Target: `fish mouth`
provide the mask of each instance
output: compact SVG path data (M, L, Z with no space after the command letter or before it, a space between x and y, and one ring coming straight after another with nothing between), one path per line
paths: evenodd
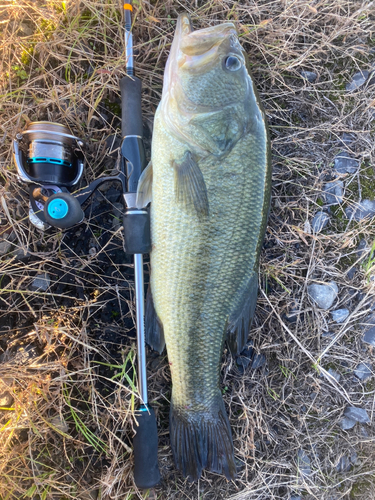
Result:
M194 31L192 27L190 16L185 13L178 16L174 42L174 52L179 68L197 70L202 67L206 67L212 62L217 60L219 50L222 44L232 38L235 38L237 32L234 24L229 22L199 30Z

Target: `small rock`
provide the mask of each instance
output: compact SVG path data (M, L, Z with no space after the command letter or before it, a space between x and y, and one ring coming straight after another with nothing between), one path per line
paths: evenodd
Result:
M341 323L345 321L349 315L350 314L348 309L344 308L342 309L340 309L332 311L331 314L333 321L338 322L336 323Z
M260 368L265 364L266 360L265 356L262 354L255 354L252 361L251 368L255 370L256 369Z
M323 189L326 202L329 205L336 205L342 203L343 199L344 189L344 185L343 181L337 180L325 184Z
M339 461L336 467L337 472L341 473L342 472L346 472L350 470L352 466L348 457L344 456L340 457Z
M352 134L344 132L342 136L341 140L344 145L348 145L352 143L355 139L355 136Z
M336 371L331 368L330 369L329 367L328 372L337 382L339 382L341 377L340 373Z
M356 250L356 254L359 258L363 256L369 249L367 242L365 239L361 239Z
M344 430L348 430L352 428L356 425L356 421L351 418L347 417L344 416L340 423L340 427Z
M354 74L351 81L346 86L346 90L350 92L351 92L358 89L359 88L365 83L368 78L370 73L366 70L362 70Z
M317 78L317 74L315 72L304 70L303 69L300 73L300 74L302 78L308 80L310 83L314 83Z
M305 450L299 449L297 455L297 462L299 470L303 476L311 475L312 471L311 470L311 463L309 458L305 452L303 451Z
M354 375L359 379L363 381L367 380L372 375L372 371L371 366L368 365L364 363L360 363L356 368L354 371Z
M34 279L31 285L31 289L37 291L35 290L42 291L46 291L49 287L51 282L50 277L48 273L43 273L38 275L37 275Z
M1 241L0 242L0 256L3 256L7 254L10 250L12 246L12 243L5 239Z
M302 500L302 497L299 495L291 495L289 498L289 500Z
M370 200L366 199L359 203L357 203L353 206L345 209L345 213L348 219L352 219L359 221L365 218L373 217L375 214L375 201Z
M369 437L368 431L367 430L364 426L360 426L360 432L361 436L366 438Z
M334 160L334 167L336 171L340 174L344 174L346 173L353 174L357 171L359 166L359 162L355 159L351 157L349 153L345 151L343 151L336 156Z
M333 281L326 285L312 284L307 287L308 294L312 300L316 302L319 307L327 311L332 305L337 296L338 292L338 288L335 282Z
M335 337L335 333L330 331L326 332L323 332L322 335L323 338L333 339Z
M349 280L352 280L354 277L357 271L357 267L353 266L355 267L351 267L348 271L346 275Z
M367 413L365 409L360 408L356 407L347 407L344 412L344 416L349 418L357 422L364 423L368 423L371 421L370 420Z
M364 333L363 341L371 345L375 346L375 326L374 326L367 330L365 334Z
M357 463L358 459L357 453L354 451L353 451L350 456L350 461L354 466Z
M97 251L95 247L91 247L90 249L89 247L89 252L88 252L91 257L94 257L97 253Z
M14 401L14 399L13 397L8 390L0 395L0 407L3 408L11 408Z
M320 211L315 214L315 215L312 221L311 226L313 232L317 233L321 231L322 229L326 227L330 219L330 217L325 212L321 211Z

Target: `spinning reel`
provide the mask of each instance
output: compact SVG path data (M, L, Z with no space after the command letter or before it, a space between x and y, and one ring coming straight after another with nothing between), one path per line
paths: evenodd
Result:
M82 176L84 167L84 159L81 149L84 144L82 140L70 134L69 129L63 125L51 122L43 121L39 122L31 122L25 131L17 135L13 142L13 155L20 181L29 184L29 218L32 224L41 230L45 230L52 226L63 229L68 228L82 221L85 216L81 206L103 182L119 180L125 190L125 180L122 171L117 176L103 177L94 181L84 189L71 194L70 190L78 184Z

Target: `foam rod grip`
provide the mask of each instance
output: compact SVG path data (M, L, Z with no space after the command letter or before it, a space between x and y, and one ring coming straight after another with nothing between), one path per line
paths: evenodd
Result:
M127 76L122 78L120 82L121 95L122 99L122 136L135 135L143 137L142 113L141 106L141 97L142 85L141 80L134 76Z
M148 489L157 485L160 480L160 474L158 466L157 457L158 442L156 421L154 412L152 408L143 406L140 410L139 414L136 418L138 425L135 436L133 440L134 458L134 481L138 488L143 489Z

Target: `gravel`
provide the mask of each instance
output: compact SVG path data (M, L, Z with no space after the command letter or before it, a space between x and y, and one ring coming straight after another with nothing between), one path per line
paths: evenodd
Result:
M340 427L344 430L348 430L353 428L356 424L357 423L354 419L347 417L344 416L340 423Z
M310 459L307 455L304 450L300 449L297 454L297 462L300 473L305 476L311 475L312 471L311 470L311 464Z
M359 164L358 160L354 159L350 155L347 151L342 151L335 157L334 162L334 167L337 173L342 174L347 174L345 173L354 174L358 170Z
M370 423L370 419L369 418L366 410L361 408L355 407L347 407L344 412L344 416L349 418L357 422L364 423Z
M336 205L342 203L343 199L344 191L344 185L343 181L335 180L324 185L323 191L327 205Z
M12 244L12 243L5 239L1 241L0 242L0 256L4 256L5 255L11 250Z
M49 287L51 282L50 277L48 273L44 273L37 275L34 279L31 285L31 290L46 291Z
M311 83L313 83L315 82L317 78L317 74L315 72L304 70L303 69L300 73L301 77L306 80L307 80Z
M346 472L350 470L352 466L350 461L349 457L345 456L341 456L338 463L336 467L337 472L341 473L342 472Z
M328 284L324 285L316 284L309 285L307 288L308 294L313 301L321 308L327 311L332 305L337 296L338 292L338 288L336 283L333 281Z
M364 363L360 363L356 368L354 371L354 375L359 379L363 381L364 381L371 377L372 373L372 368L371 366Z
M363 201L345 209L345 213L348 219L352 218L357 221L361 221L365 218L372 217L375 215L375 201L365 199Z
M329 215L322 211L318 211L315 215L311 223L311 227L313 232L317 233L321 231L322 229L326 227L330 219Z
M350 313L348 309L344 308L342 309L338 309L331 312L332 319L337 323L342 323L346 320Z
M331 368L330 369L329 367L328 372L338 383L340 381L341 375L340 373L336 371Z
M369 76L370 72L366 70L362 70L354 74L351 81L347 84L346 85L346 90L350 92L354 91L358 89L365 83Z
M368 330L366 332L363 338L363 341L371 345L375 346L375 325Z

